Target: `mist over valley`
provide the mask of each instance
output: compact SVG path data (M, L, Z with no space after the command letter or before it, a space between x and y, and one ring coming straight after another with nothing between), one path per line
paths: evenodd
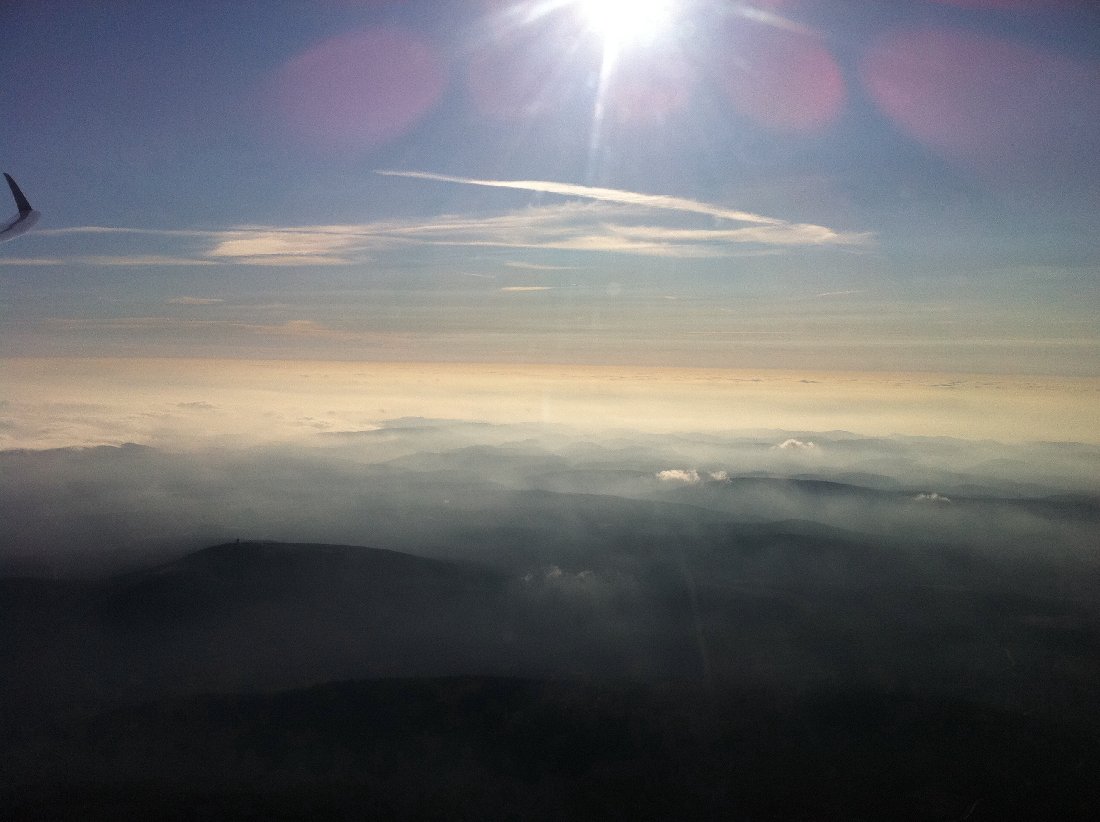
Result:
M0 652L7 661L0 678L12 797L40 809L33 786L104 780L87 723L102 715L119 752L109 780L142 770L128 751L170 744L181 733L249 740L247 694L271 694L272 734L294 734L278 693L298 693L302 711L321 711L322 683L364 682L347 711L414 711L406 734L455 734L463 746L486 731L465 708L442 729L424 715L423 699L449 700L451 689L509 700L516 716L556 722L587 739L564 707L582 698L592 722L638 722L653 739L614 756L652 758L652 743L717 758L745 755L745 748L692 734L674 745L666 722L734 723L752 739L761 731L724 712L745 699L762 721L830 723L835 699L879 705L875 721L907 723L962 709L979 727L1016 727L1004 757L1026 756L1034 744L1081 745L1077 732L1095 733L1100 680L1097 534L1100 530L1096 446L991 442L786 431L665 435L405 418L368 430L316 435L298 443L182 452L131 445L1 452ZM274 762L250 770L234 758L230 782L197 763L239 756L208 740L163 773L180 767L216 795L253 788ZM181 725L168 718L134 725L121 717L147 710L202 711ZM753 766L764 781L787 778L770 753ZM358 758L391 744L364 726ZM319 776L285 776L300 799ZM833 744L806 743L805 756L835 758ZM409 682L400 697L367 682ZM837 808L850 809L856 793L836 788ZM271 743L329 751L321 740ZM871 732L853 713L842 733ZM516 774L476 759L508 785ZM519 743L500 727L493 736L511 751ZM214 709L203 694L223 694L227 707ZM398 814L414 811L383 789ZM875 746L865 740L853 768ZM107 802L99 787L84 801ZM669 798L687 789L665 784Z

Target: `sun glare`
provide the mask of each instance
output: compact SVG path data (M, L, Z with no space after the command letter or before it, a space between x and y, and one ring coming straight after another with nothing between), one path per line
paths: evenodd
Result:
M579 6L589 25L607 44L617 46L632 42L646 41L652 38L664 28L671 16L671 0L580 0Z

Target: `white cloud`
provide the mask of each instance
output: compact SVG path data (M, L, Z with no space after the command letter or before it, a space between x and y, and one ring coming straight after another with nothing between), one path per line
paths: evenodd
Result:
M729 482L729 473L724 470L720 470L709 472L702 472L694 469L668 469L657 473L656 478L663 482L691 485L698 484L706 480L717 482Z
M948 498L935 492L929 493L921 493L914 497L914 501L935 504L951 504L952 501Z
M585 570L575 573L564 571L560 566L551 565L537 572L528 572L521 578L523 582L529 585L539 582L553 583L570 582L587 582L595 579L595 573L590 570Z
M520 579L526 592L537 597L551 596L556 597L565 597L589 602L602 600L617 594L633 592L638 587L635 579L620 574L604 575L588 569L573 572L556 565L552 565L525 573Z
M305 228L287 228L259 227L233 230L221 233L215 237L215 245L206 253L213 258L231 258L238 262L245 258L263 263L292 260L299 264L305 261L315 265L319 258L330 264L351 261L343 253L362 250L364 246L364 233L361 226L317 226Z
M811 441L802 441L795 438L790 438L775 446L774 448L788 450L794 449L803 450L816 449L817 447L815 443Z
M658 472L656 475L657 479L664 482L688 484L696 484L700 482L701 478L699 472L695 469L669 469Z

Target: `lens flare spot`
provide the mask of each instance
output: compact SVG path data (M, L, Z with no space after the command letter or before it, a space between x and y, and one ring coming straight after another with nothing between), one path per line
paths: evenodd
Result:
M864 83L878 107L905 132L947 157L993 180L1025 186L1092 187L1097 180L1095 158L1098 146L1095 124L1100 118L1100 61L1081 60L1041 50L1031 46L969 31L944 28L923 28L895 31L881 38L868 52L859 69Z
M321 144L365 148L380 146L406 134L434 107L445 85L445 76L435 50L418 36L395 27L381 27L351 32L320 43L286 64L277 78L276 92L279 109L287 125L301 137Z
M741 20L735 32L731 32L723 59L722 86L735 109L758 124L778 131L819 132L834 122L843 110L846 97L845 84L838 64L824 44L813 36L768 25L751 25Z

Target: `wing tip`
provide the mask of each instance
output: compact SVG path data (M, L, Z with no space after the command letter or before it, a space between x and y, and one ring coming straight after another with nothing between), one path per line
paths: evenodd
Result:
M7 182L17 205L20 214L24 215L32 211L32 207L26 197L10 174L4 172L3 175Z

